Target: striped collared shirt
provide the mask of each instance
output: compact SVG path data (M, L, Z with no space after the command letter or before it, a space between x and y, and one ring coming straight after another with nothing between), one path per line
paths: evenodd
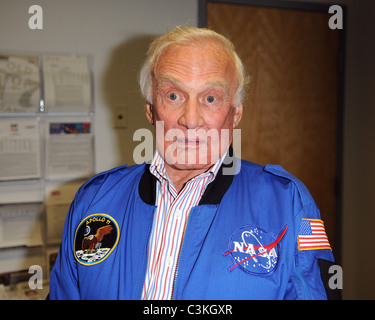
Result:
M156 151L150 166L150 172L157 178L156 201L157 211L154 218L153 226L149 242L147 271L142 296L143 299L164 300L172 299L174 282L179 254L188 218L191 208L198 204L208 184L214 180L223 161L225 155L208 171L199 175L188 181L179 194L167 174L163 158Z

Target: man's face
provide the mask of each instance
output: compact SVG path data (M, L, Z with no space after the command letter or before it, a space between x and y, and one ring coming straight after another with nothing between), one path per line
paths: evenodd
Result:
M147 104L146 114L151 124L156 124L156 141L159 151L164 152L163 156L166 164L180 170L192 169L196 170L207 169L221 157L227 150L232 141L233 129L240 121L242 114L242 104L234 108L235 94L237 87L235 67L228 52L220 45L212 41L199 41L186 45L172 45L165 50L160 57L153 78L153 89L152 93L153 105ZM159 126L161 122L165 127Z

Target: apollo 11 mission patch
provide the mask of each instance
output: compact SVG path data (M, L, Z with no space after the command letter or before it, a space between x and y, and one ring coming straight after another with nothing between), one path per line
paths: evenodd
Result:
M106 214L99 213L88 216L80 222L75 232L74 247L74 254L75 258L79 263L87 266L94 265L103 261L108 257L115 248L118 242L119 236L119 230L118 225L114 218Z

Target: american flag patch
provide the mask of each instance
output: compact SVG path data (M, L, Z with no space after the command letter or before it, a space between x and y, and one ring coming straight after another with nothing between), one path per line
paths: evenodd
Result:
M325 230L323 221L319 219L302 219L298 236L298 242L299 250L308 250L327 249L331 249Z

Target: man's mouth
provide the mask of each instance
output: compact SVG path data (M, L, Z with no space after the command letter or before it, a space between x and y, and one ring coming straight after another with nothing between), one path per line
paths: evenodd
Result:
M187 146L198 146L204 144L206 144L206 140L204 139L195 138L193 139L188 139L184 138L186 139L176 139L176 142L180 144L183 144Z

